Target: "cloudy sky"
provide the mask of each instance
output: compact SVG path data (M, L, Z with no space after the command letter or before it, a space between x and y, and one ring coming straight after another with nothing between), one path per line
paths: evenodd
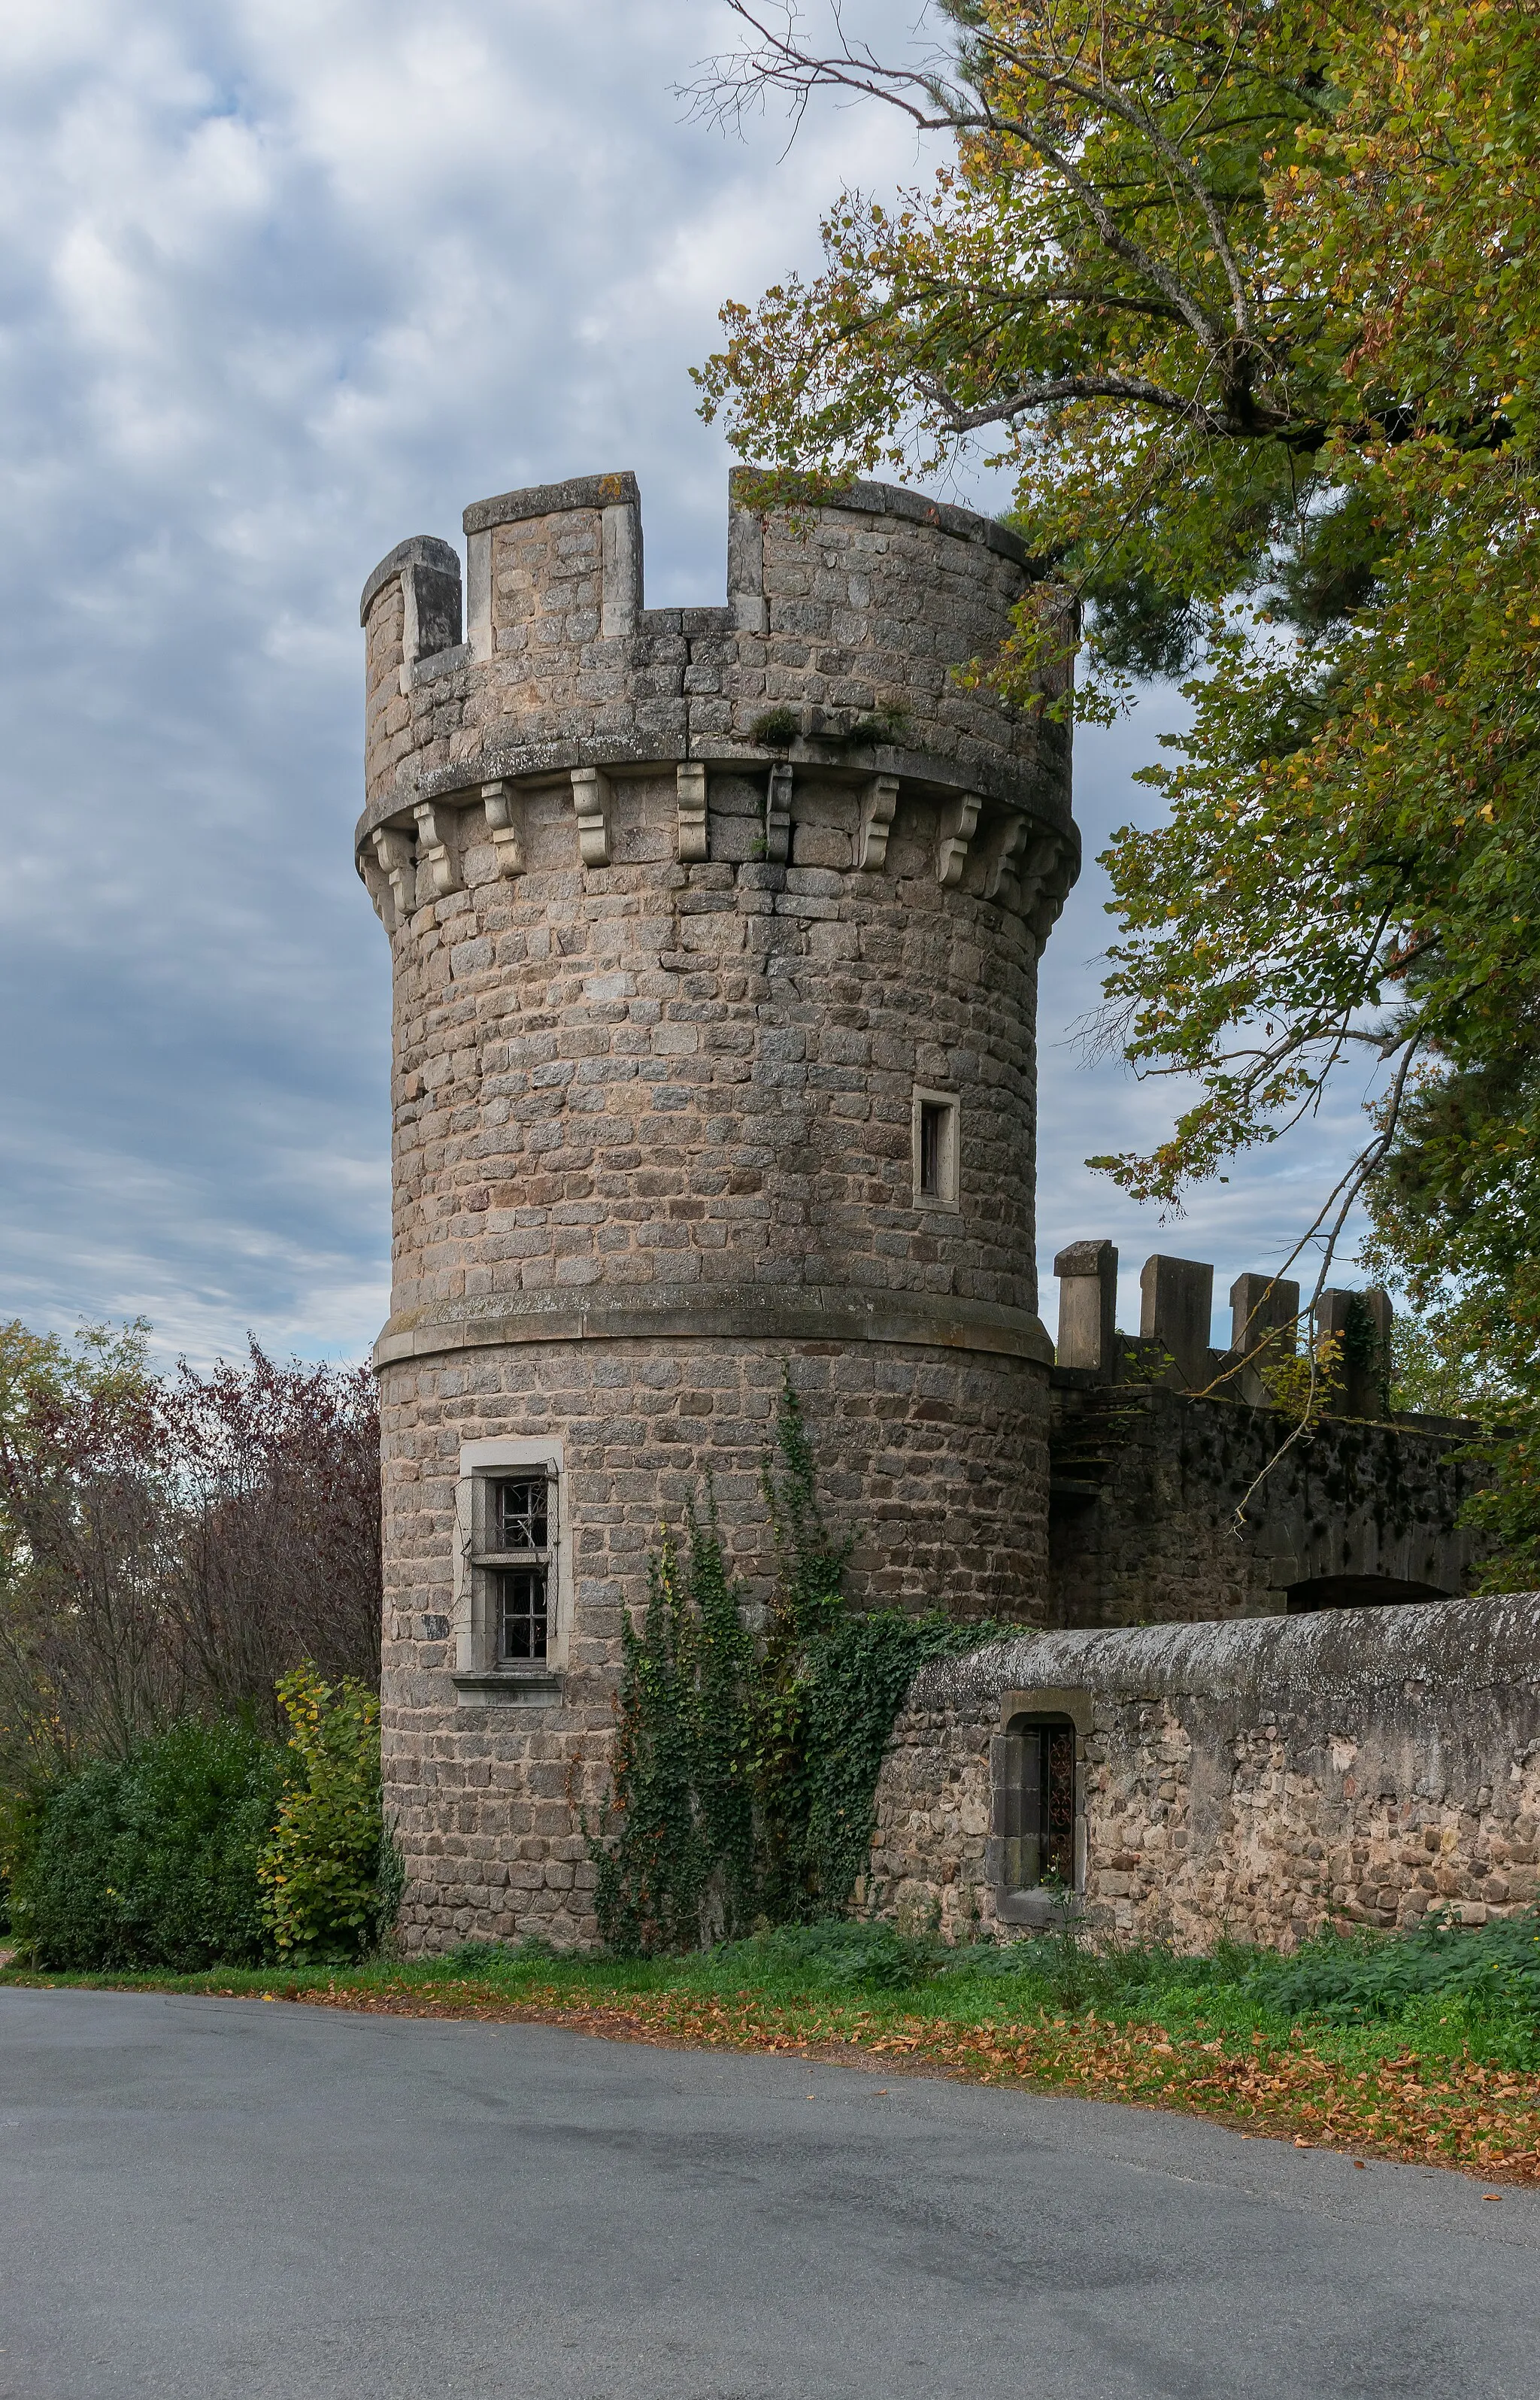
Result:
M789 152L777 119L733 138L691 119L673 90L730 30L715 0L0 0L0 385L4 397L0 791L5 811L0 1313L41 1327L144 1314L164 1351L205 1359L256 1334L283 1352L361 1356L388 1309L388 950L351 868L349 833L361 798L361 583L404 534L457 536L466 502L519 484L627 466L643 481L649 603L719 600L724 587L724 443L695 418L687 369L712 347L716 307L814 257L818 211L844 179L883 188L925 170L909 135L877 110L815 112ZM1169 1095L1082 1065L1065 1030L1092 999L1108 922L1088 872L1048 948L1043 1005L1042 1248L1110 1233L1131 1273L1156 1248L1216 1260L1220 1294L1237 1269L1274 1263L1342 1146L1351 1107L1313 1141L1246 1173L1166 1228L1083 1169L1085 1152L1135 1141L1159 1125ZM1115 733L1080 737L1076 800L1090 852L1123 816L1152 806L1127 781L1176 708L1157 692ZM982 473L952 495L988 500Z

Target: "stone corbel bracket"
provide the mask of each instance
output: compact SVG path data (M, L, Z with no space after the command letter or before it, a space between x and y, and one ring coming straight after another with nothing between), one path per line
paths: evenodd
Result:
M612 787L608 776L595 767L581 767L571 770L572 795L578 830L579 857L584 866L602 867L610 864Z
M709 856L706 768L702 762L681 762L676 769L677 809L676 858L681 863L703 863Z
M401 830L382 826L374 830L373 842L376 862L389 896L390 920L387 922L385 908L379 908L388 933L408 923L416 905L416 864L413 838Z
M417 828L419 864L427 868L434 896L445 897L459 887L461 880L457 852L458 812L441 801L419 802L413 810Z
M961 883L983 804L982 795L965 791L943 808L936 860L937 880L946 888L956 888Z
M523 848L514 817L516 785L510 778L499 778L481 785L481 798L488 833L496 853L499 876L511 880L521 874L524 868Z
M1053 837L1043 837L1032 844L1017 872L1021 911L1040 950L1063 907L1074 878L1076 862L1072 847Z
M858 871L880 872L885 866L889 839L896 809L900 787L898 776L879 773L871 778L862 797L860 826L856 849L855 866Z
M770 767L768 776L765 829L765 857L770 864L785 864L789 856L792 818L793 770L789 764L780 761Z
M1021 875L1031 832L1031 821L1023 811L1012 811L1003 815L993 829L986 866L983 896L990 900L1002 899L1007 906L1019 906Z

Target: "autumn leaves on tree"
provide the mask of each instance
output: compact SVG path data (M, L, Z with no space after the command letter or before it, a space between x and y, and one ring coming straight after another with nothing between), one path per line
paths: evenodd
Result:
M1155 829L1123 828L1107 852L1118 918L1097 1034L1145 1073L1195 1079L1196 1092L1154 1151L1096 1160L1134 1194L1165 1202L1311 1115L1329 1079L1345 1072L1370 1094L1362 1148L1311 1228L1330 1246L1361 1198L1374 1225L1377 1255L1492 1390L1540 1395L1540 959L1535 828L1540 724L1540 560L1535 412L1540 13L1533 0L1349 9L1302 0L1234 7L953 0L929 13L931 50L888 59L838 37L815 48L807 14L733 0L747 45L702 71L698 104L724 116L779 92L796 108L828 88L889 104L951 145L932 183L890 201L846 191L825 219L824 272L723 310L726 345L699 373L703 410L779 479L945 468L962 443L983 441L1016 475L1014 523L1081 604L1076 711L1105 719L1146 674L1187 674L1192 728L1145 776L1165 803ZM1009 652L971 669L1023 707L1065 620L1027 607Z

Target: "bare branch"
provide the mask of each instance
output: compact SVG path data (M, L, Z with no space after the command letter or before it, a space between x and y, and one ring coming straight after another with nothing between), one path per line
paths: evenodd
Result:
M1225 430L1223 421L1197 402L1138 377L1105 376L1067 376L1024 388L998 402L969 410L959 408L936 381L917 377L918 386L947 420L949 430L960 435L989 424L1010 421L1032 409L1071 401L1102 398L1129 400L1188 418L1204 430L1220 436Z

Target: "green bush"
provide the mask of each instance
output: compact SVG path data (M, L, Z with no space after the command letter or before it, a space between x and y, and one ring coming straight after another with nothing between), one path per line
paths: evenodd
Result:
M125 1760L100 1760L59 1778L37 1793L16 1818L10 1879L13 1932L36 1965L63 1970L89 1971L162 1966L191 1972L215 1963L256 1963L267 1947L256 1875L258 1857L271 1831L284 1781L280 1749L236 1724L188 1721L138 1743Z
M255 1871L264 1893L262 1914L279 1957L296 1962L353 1957L375 1946L400 1894L395 1850L382 1818L378 1697L349 1676L334 1689L308 1660L278 1683L277 1692L292 1729L286 1754L287 1784L273 1832Z

